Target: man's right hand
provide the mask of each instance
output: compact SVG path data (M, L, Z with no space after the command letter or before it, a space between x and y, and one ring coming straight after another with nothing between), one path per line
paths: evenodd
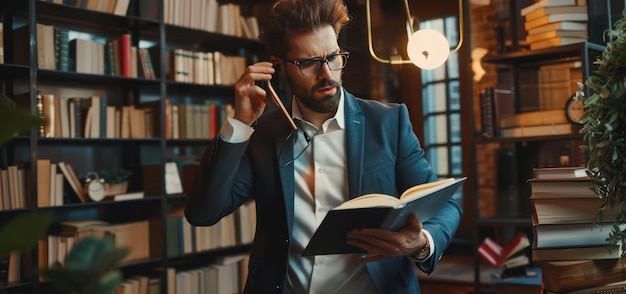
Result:
M255 121L261 116L267 103L265 99L266 95L266 91L262 88L256 85L255 86L255 81L269 81L272 77L275 71L270 62L260 62L255 64L248 66L235 85L235 112L233 118L242 122L250 126Z

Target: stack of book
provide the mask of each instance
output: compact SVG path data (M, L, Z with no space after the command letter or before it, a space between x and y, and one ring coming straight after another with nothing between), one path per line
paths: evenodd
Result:
M502 117L500 121L500 137L505 138L516 137L539 136L565 134L569 134L573 133L573 129L572 124L566 119L565 112L563 109L553 110L542 110L511 114Z
M626 259L622 257L624 250L621 244L611 245L606 241L613 227L613 221L622 208L618 206L603 210L600 218L598 213L603 201L592 190L593 184L583 167L562 167L560 168L534 168L533 178L529 180L531 187L530 199L533 212L532 218L534 238L532 244L532 261L541 264L543 285L547 293L562 293L566 291L582 291L566 293L605 293L603 292L585 292L588 288L599 287L609 288L608 284L626 280Z
M527 32L526 40L532 50L588 41L588 14L586 1L574 0L540 0L520 10L520 14L525 18L524 26Z

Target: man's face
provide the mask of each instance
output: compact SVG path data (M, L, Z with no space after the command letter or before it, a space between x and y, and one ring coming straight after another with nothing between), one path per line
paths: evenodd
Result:
M340 97L341 75L343 70L331 71L326 63L323 63L318 73L311 76L304 76L297 65L288 61L284 61L283 63L287 80L293 93L304 106L318 113L329 113L334 114L337 109ZM335 32L331 26L325 26L316 31L301 34L293 35L289 42L290 49L286 56L286 60L299 61L315 57L323 59L332 54L338 53L340 49L336 39Z

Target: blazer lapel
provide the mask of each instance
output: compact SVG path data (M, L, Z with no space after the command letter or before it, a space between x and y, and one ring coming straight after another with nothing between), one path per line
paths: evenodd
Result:
M284 131L282 130L277 130L277 136L275 137L276 155L278 159L277 165L280 175L280 179L285 206L286 211L288 228L289 232L292 231L294 216L294 192L295 194L294 164L292 163L284 167L285 163L286 163L293 159L293 139L296 134L292 135L289 139L286 139L291 129Z
M361 195L361 190L364 144L364 135L365 123L359 106L354 97L346 91L344 91L344 97L346 136L346 148L348 171L349 193L350 198L354 198Z

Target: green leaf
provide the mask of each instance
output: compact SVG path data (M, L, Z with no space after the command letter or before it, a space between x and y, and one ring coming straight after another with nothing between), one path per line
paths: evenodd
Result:
M102 278L96 288L89 292L84 294L110 294L114 292L119 286L122 282L122 275L118 270L110 272Z
M5 224L0 230L0 257L7 256L13 251L23 251L32 248L36 243L44 234L47 230L51 219L51 213L39 211L35 212L21 214L15 217Z
M0 97L0 127L0 145L1 145L17 134L28 131L44 122L44 119L37 116L26 109L16 108L12 105L12 101L5 97Z
M89 274L86 272L78 270L71 270L63 268L57 268L53 269L45 269L41 271L42 276L54 286L57 289L64 293L77 293L81 289L85 288L91 278Z

